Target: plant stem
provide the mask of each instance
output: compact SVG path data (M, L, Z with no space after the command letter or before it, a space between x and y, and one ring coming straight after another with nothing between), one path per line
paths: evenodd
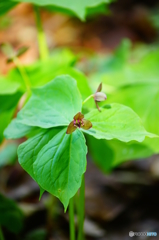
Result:
M78 220L79 220L78 225L78 238L76 239L80 240L84 240L83 229L84 223L85 207L85 179L83 174L82 181L80 191L79 198L79 202L78 215L79 213Z
M86 103L87 101L93 97L95 96L93 94L91 95L85 99L82 103L82 105Z
M70 240L75 240L75 230L74 215L74 200L75 199L71 198L69 204L69 217L70 231Z
M14 57L16 58L13 59L14 63L18 69L22 77L26 88L29 93L30 91L30 82L28 77L24 68L21 64L18 58Z
M38 32L38 42L39 46L40 58L43 60L47 58L49 54L48 48L47 45L45 33L44 33L41 20L39 7L38 6L34 6L35 16L36 20L36 24Z
M4 240L3 231L2 233L1 225L0 227L0 240Z

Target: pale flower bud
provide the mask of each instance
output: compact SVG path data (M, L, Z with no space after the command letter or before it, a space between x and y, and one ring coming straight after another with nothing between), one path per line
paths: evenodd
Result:
M94 97L95 101L100 102L101 101L105 101L107 98L106 94L102 92L96 92L94 95Z

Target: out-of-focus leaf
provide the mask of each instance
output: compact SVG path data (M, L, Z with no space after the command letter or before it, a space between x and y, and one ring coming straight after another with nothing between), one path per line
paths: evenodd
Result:
M30 82L32 88L33 87L41 86L52 80L55 76L57 71L58 71L66 67L72 66L75 63L76 59L72 52L66 49L62 50L55 50L55 53L47 59L44 61L40 61L40 60L30 65L26 66L24 66L25 70ZM16 80L18 82L22 85L23 85L23 80L21 75L18 70L18 69L15 68L9 72L8 77L10 79ZM24 89L23 89L24 91L26 90Z
M24 53L30 48L25 46L20 48L19 48L16 53L17 58L18 57L24 54Z
M21 228L22 230L23 222L23 215L21 211L18 207L14 201L7 198L0 194L0 225L4 226L10 231L16 233L20 232Z
M0 167L2 167L6 165L13 165L15 163L17 155L17 149L18 145L15 143L10 143L4 147L0 152Z
M13 80L10 80L6 77L0 76L0 95L13 94L17 92L20 87L20 83L17 82Z
M147 130L156 134L159 134L159 127L158 123L159 113L159 83L155 83L136 84L129 86L129 85L119 90L113 95L109 97L108 102L112 102L113 101L121 103L126 105L130 107L141 117L143 124ZM147 139L143 142L149 147L154 150L154 154L159 152L159 139Z
M105 144L106 142L106 140L101 139L97 139L91 136L87 135L86 138L89 151L89 152L92 157L92 159L101 170L105 172L108 172L113 166L114 155L115 153L112 148L108 146L110 145Z
M47 233L46 229L38 229L34 230L32 232L28 233L24 239L25 240L46 240L47 238Z
M11 9L17 5L17 3L13 1L9 0L5 1L7 0L1 0L0 3L0 15L3 15L4 14Z
M4 138L3 133L8 124L9 124L14 113L14 109L12 109L6 112L1 113L0 116L0 143L2 142L3 138Z
M125 62L122 68L112 71L108 71L101 75L101 79L98 74L98 81L102 81L106 90L110 93L107 100L108 103L117 102L128 106L132 108L140 117L142 121L144 126L147 130L156 134L159 134L158 120L159 114L159 70L158 66L159 58L159 50L156 49L151 51L147 51L141 59L141 57L135 62ZM115 166L115 165L127 160L148 157L153 154L159 152L159 138L147 138L141 143L128 143L128 144L113 140L111 141L103 141L102 144L106 146L113 151L114 155L113 160L110 160L110 165ZM96 161L98 165L101 165L102 157L96 157ZM93 156L93 147L90 147ZM103 167L107 167L107 163ZM136 55L133 55L134 60ZM94 84L97 84L95 80ZM94 140L95 143L98 140ZM106 147L104 149L108 150ZM125 152L127 156L124 155Z
M158 122L159 116L159 79L158 82L154 83L146 83L129 85L122 88L121 88L117 91L113 95L109 97L108 102L118 102L122 104L124 104L132 108L141 118L144 125L147 130L156 134L159 134L159 126Z
M33 3L37 5L44 6L50 6L55 7L55 10L61 10L65 13L67 14L70 12L74 15L78 17L82 20L85 20L87 13L88 10L92 9L93 13L95 13L95 11L99 12L100 9L101 12L101 7L100 8L98 7L102 4L108 4L112 2L112 0L86 0L82 1L74 0L60 0L62 1L54 0L18 0L18 2L29 2Z
M22 95L22 93L21 92L17 92L15 93L11 95L12 94L7 95L9 94L4 95L0 95L0 114L13 108L16 106L19 100Z
M3 43L1 44L0 45L0 49L3 53L3 54L9 58L13 58L15 53L13 48L12 47L9 43Z
M108 172L117 166L124 162L129 160L140 159L151 156L153 154L153 150L147 146L144 142L140 143L141 144L134 142L125 143L118 140L112 140L108 141L101 139L96 139L89 136L89 138L87 135L87 142L89 150L93 160L100 169L105 172Z

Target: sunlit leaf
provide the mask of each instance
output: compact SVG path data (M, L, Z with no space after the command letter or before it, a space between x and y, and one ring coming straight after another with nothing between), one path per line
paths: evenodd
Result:
M117 104L112 104L111 103L110 108L101 108L101 113L97 110L93 110L87 114L85 116L86 119L90 120L93 126L92 128L87 131L87 133L93 136L98 139L106 139L108 140L113 139L117 139L121 141L127 142L133 140L135 140L141 142L145 139L145 136L152 137L154 137L154 135L150 133L147 132L142 125L141 121L140 119L132 109L123 105Z
M67 126L71 121L74 115L81 110L82 102L80 94L77 85L76 81L68 75L62 75L57 77L52 81L40 88L33 90L33 94L29 100L23 108L18 114L17 118L21 124L25 124L31 126L37 126L43 128L48 128L58 126Z

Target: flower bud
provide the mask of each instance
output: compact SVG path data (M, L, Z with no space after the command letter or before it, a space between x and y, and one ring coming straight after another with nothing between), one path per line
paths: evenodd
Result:
M94 97L95 101L100 102L101 101L105 101L107 98L106 94L102 92L96 92L94 95Z

